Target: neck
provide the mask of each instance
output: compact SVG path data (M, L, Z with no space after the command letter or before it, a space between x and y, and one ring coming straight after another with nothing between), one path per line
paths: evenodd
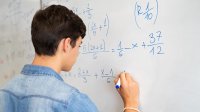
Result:
M60 74L61 70L61 64L59 60L60 59L55 56L46 56L42 55L42 56L35 55L34 59L32 63L34 65L44 66L49 67L59 74Z

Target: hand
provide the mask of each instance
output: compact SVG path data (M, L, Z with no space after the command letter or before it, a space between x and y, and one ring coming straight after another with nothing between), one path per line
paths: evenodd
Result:
M118 92L122 98L122 99L124 103L124 107L133 107L138 108L139 102L139 90L138 83L133 79L129 73L121 72L123 73L120 73L118 77L114 80L115 85L120 77L120 81L121 85L119 89L117 89Z

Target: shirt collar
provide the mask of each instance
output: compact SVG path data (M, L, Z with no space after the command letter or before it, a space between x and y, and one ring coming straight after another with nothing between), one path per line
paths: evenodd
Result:
M59 80L63 81L63 80L59 74L54 71L54 70L50 68L45 66L41 66L28 64L24 66L21 72L21 74L28 75L35 75L39 76L37 75L41 76L39 75L43 76L48 75L48 76L52 76L58 79Z

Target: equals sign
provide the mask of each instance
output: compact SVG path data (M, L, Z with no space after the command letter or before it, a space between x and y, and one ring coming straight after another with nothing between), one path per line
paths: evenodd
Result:
M112 52L115 52L115 49L112 49Z

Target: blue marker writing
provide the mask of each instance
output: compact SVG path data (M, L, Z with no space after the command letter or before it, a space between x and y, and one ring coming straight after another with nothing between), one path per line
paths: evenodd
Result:
M115 87L117 88L115 89L119 89L121 84L120 81L120 77L117 82Z

